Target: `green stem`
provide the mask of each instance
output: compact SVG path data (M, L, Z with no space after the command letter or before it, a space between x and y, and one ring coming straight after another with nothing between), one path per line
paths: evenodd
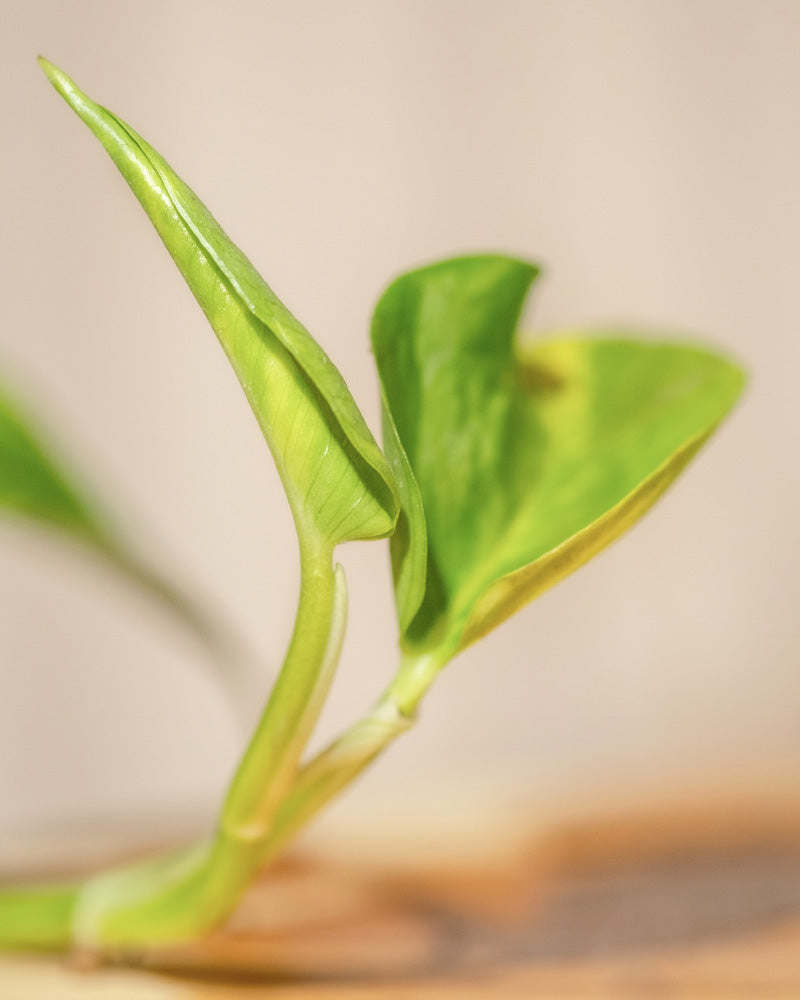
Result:
M270 830L279 807L296 777L299 760L320 710L338 660L346 616L346 595L342 568L333 569L331 548L307 546L301 550L301 592L295 627L285 662L255 733L234 778L221 812L218 828L211 842L167 858L99 876L88 883L78 899L73 921L74 939L84 947L109 950L186 940L214 927L231 912L251 881L260 865L260 846Z
M293 782L301 756L323 704L340 654L346 620L346 591L342 567L332 568L332 553L327 547L313 548L301 546L301 594L294 631L285 662L256 731L235 776L222 811L221 826L230 835L240 839L259 840L269 831L275 811Z
M22 948L46 951L63 949L69 945L71 938L71 921L78 890L74 885L55 885L34 888L7 889L0 891L0 946L9 949Z
M210 929L226 919L260 868L275 857L306 823L401 734L413 726L419 704L448 657L438 654L405 657L389 687L371 710L304 767L297 769L298 759L324 699L338 657L345 617L344 579L340 568L324 574L322 557L305 561L297 623L281 676L230 789L215 837L203 844L93 878L79 892L73 888L13 890L0 894L0 944L10 947L61 949L71 942L109 952L185 940Z
M301 769L297 764L325 697L339 655L347 611L342 568L331 569L330 552L305 552L302 556L301 593L295 629L282 672L226 798L216 835L209 841L166 857L97 876L76 895L74 890L60 891L48 898L47 891L36 890L0 895L0 921L7 914L10 931L0 935L0 943L29 947L62 947L70 940L84 947L124 953L132 948L187 940L214 927L228 916L260 868L278 854L292 837L333 797L360 774L395 739L413 725L420 702L449 657L442 652L404 658L393 680L371 711Z
M299 771L291 789L282 803L271 829L260 845L259 860L262 865L272 860L313 816L355 778L400 735L410 729L416 720L418 707L441 669L450 658L448 654L434 652L428 654L404 657L390 685L369 713L359 720Z

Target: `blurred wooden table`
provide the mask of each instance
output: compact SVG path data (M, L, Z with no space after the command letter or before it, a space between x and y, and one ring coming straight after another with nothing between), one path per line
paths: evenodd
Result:
M61 959L0 957L0 1000L237 1000L384 1000L451 998L548 998L586 1000L642 998L798 1000L800 996L800 810L794 807L766 817L743 805L734 809L651 815L539 835L494 862L452 864L434 869L424 864L394 872L374 866L289 859L253 888L230 927L197 946L148 956L140 968L77 970Z

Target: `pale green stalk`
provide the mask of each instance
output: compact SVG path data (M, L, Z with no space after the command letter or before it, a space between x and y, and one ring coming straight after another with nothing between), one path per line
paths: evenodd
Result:
M185 940L214 927L232 911L261 864L260 846L272 827L274 817L296 774L299 760L321 708L338 661L346 618L346 594L343 570L333 566L329 547L301 545L301 591L295 627L286 658L265 710L229 790L214 837L209 842L166 861L162 860L99 876L88 883L78 897L73 918L73 938L81 947L124 950L141 945Z
M80 887L24 888L0 892L0 943L7 947L59 949L71 945L104 953L125 952L147 945L187 940L216 926L229 915L261 865L261 846L271 828L280 804L296 777L299 760L324 701L339 658L346 621L346 589L343 569L333 566L329 544L301 545L301 588L295 627L281 673L227 795L216 832L207 842L150 861L101 874Z
M49 885L37 887L8 888L0 892L0 943L5 948L33 949L46 951L66 949L71 943L71 920L78 891L77 886L63 885Z
M70 944L111 953L148 945L185 940L214 927L228 916L259 869L273 859L297 833L329 800L360 774L395 739L413 726L419 704L448 657L440 655L405 656L390 686L369 713L298 771L297 760L326 693L339 652L344 624L344 579L340 568L327 579L320 560L314 559L304 578L296 628L281 676L286 681L292 671L305 672L309 700L302 704L296 692L278 684L231 787L216 835L206 843L140 864L98 876L81 888L34 889L0 894L0 942L8 946L62 948ZM330 632L325 642L316 614L327 609ZM314 651L303 628L311 621L318 647ZM294 713L295 727L280 724L286 710ZM316 672L311 668L312 656L324 647Z
M369 713L355 723L298 772L296 779L275 818L274 825L260 845L259 860L263 865L272 860L314 815L352 781L398 737L409 730L415 723L419 705L441 669L449 661L449 654L433 652L416 656L408 655L403 658L393 681Z
M272 860L322 807L357 776L400 735L413 726L418 706L447 658L436 654L404 657L392 682L372 710L305 766L296 771L298 757L326 691L341 639L342 613L334 610L332 631L318 679L309 703L303 708L292 686L278 684L232 785L215 839L188 851L96 878L81 893L73 921L74 938L82 947L101 947L106 951L188 939L218 924L229 915L260 868ZM326 602L324 578L312 569L305 579L295 635ZM281 678L286 682L294 666L304 667L303 655L310 651L305 635L299 644L293 640ZM295 728L281 725L281 716L296 700L297 720ZM318 639L323 639L319 623L310 623L318 632ZM342 589L333 601L343 599Z
M286 659L255 735L248 748L228 793L222 812L221 825L226 834L247 841L259 840L268 832L276 810L292 783L301 756L326 697L340 653L346 624L346 589L344 573L340 566L332 569L332 553L324 547L315 551L305 544L301 548L301 597L293 635Z

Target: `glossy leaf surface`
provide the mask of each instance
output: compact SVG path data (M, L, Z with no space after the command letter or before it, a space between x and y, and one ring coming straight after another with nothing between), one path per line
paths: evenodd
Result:
M674 479L737 399L743 383L742 371L718 355L684 344L641 341L613 334L600 337L571 336L518 348L513 337L526 294L538 270L530 264L503 257L486 256L449 260L405 275L389 287L376 308L371 336L385 396L386 451L400 449L405 458L404 519L410 536L402 547L392 546L395 581L418 579L425 565L425 587L396 586L399 615L407 648L447 647L456 650L488 631L523 604L579 566L629 527ZM424 522L420 521L415 495L424 505ZM404 464L395 457L395 472L400 475Z
M301 534L313 533L329 546L351 539L387 536L393 530L398 506L392 474L338 371L300 323L279 300L242 252L231 242L199 199L152 147L126 124L83 94L66 75L42 59L42 65L53 85L102 143L145 210L214 329L238 377L273 454Z

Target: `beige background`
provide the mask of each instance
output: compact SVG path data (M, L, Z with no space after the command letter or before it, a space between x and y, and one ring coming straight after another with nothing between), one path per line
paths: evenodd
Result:
M800 3L765 0L597 0L326 2L58 2L5 0L0 8L2 363L78 462L121 503L142 543L224 610L274 667L288 638L296 587L296 556L288 516L265 448L213 337L142 214L98 146L52 91L33 60L40 50L146 135L197 191L339 365L375 428L377 407L366 333L371 305L391 274L437 255L487 247L535 257L548 265L529 319L534 328L616 321L703 334L747 361L754 377L745 403L660 508L625 540L453 664L430 699L420 728L396 747L337 811L344 822L379 803L453 801L490 785L546 807L746 771L765 780L800 757L798 590L798 268L800 264ZM3 523L0 536L0 830L12 832L104 817L211 812L244 740L192 643L168 621L67 547ZM368 706L394 665L393 616L384 546L345 551L352 592L351 631L322 732L332 733Z

